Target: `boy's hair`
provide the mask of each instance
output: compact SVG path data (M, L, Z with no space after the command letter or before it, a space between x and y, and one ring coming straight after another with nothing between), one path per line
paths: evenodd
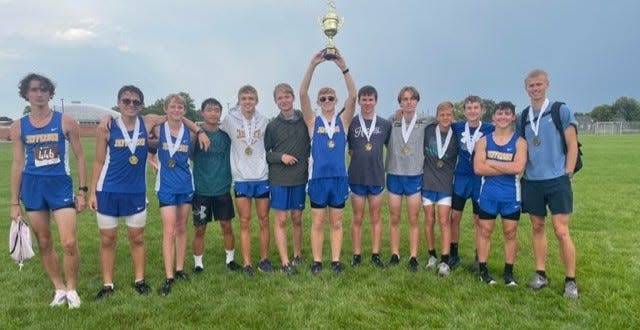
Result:
M465 108L467 104L475 103L479 103L482 110L484 108L483 105L482 98L478 97L480 96L472 95L470 95L466 97L463 102L463 108Z
M163 105L163 109L166 111L168 106L170 103L170 102L174 100L182 104L186 109L186 104L184 99L180 94L176 93L171 93L165 97Z
M215 106L219 107L221 113L222 111L222 106L220 102L217 99L213 98L207 98L202 102L200 111L204 111L205 107L209 105L216 107Z
M364 85L366 86L361 87L358 92L358 99L359 101L362 96L374 96L374 98L377 102L378 96L377 90L372 86L370 85Z
M281 93L290 94L294 97L295 97L294 91L292 87L289 84L285 83L280 83L276 85L274 89L273 94L274 100L276 97L277 93Z
M336 94L335 90L333 88L329 87L322 87L318 92L318 96L322 95L331 94L335 96Z
M257 102L258 100L258 95L257 91L253 86L249 85L243 85L238 91L238 95L237 93L238 98L238 102L239 101L241 94L253 94L255 97Z
M420 101L420 95L416 88L412 86L405 86L403 87L402 87L398 94L398 95L397 99L399 104L401 103L401 99L403 94L407 91L409 91L410 92L412 96L411 97L417 101Z
M527 73L524 79L525 87L527 82L527 81L532 78L543 76L548 84L549 81L547 72L542 69L538 68L536 68Z
M454 106L452 102L448 101L444 101L440 103L439 103L436 109L436 115L438 115L439 114L441 110L451 110L453 113L454 107Z
M144 105L144 96L141 90L137 87L133 85L126 85L122 87L121 87L117 94L118 102L122 96L125 92L134 93L138 95L140 99L140 100Z
M504 101L497 103L495 107L492 112L493 113L494 113L499 110L510 110L512 114L516 115L515 114L515 106L512 102L508 101Z
M31 81L35 80L40 82L40 87L44 88L48 91L50 95L51 100L55 94L55 84L48 78L42 75L37 74L33 73L30 73L24 77L19 83L18 88L19 86L19 94L24 100L28 101L27 93L28 93Z

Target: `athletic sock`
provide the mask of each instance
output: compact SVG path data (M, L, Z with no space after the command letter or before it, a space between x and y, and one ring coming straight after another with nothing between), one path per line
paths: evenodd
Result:
M226 264L231 263L229 262L234 261L234 249L228 250L225 249L226 253Z
M487 263L485 262L479 262L479 271L482 272L488 272L487 265Z
M202 255L194 255L194 266L197 267L203 267Z
M428 253L429 255L435 257L433 258L437 258L437 257L435 249L431 249L433 250L428 250Z
M565 283L570 282L575 282L575 277L565 277Z
M453 257L457 257L458 255L458 243L456 242L452 242L450 245L450 255Z
M449 259L449 255L447 255L443 254L442 256L441 254L441 261L444 263L448 264L450 257Z
M504 273L507 274L513 274L513 264L511 264L505 263L504 269Z
M536 270L536 273L545 278L547 277L546 274L545 270Z

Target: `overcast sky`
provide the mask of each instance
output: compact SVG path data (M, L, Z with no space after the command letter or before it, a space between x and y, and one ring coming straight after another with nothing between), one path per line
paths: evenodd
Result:
M185 91L193 97L197 106L207 97L216 97L225 105L235 103L237 89L244 84L254 85L259 93L258 110L271 117L277 112L272 96L273 87L280 82L288 82L296 89L313 53L324 47L325 39L316 19L327 11L326 0L225 0L177 1L147 0L125 1L52 1L0 0L0 115L18 117L27 103L17 95L17 83L28 72L42 73L56 81L57 89L53 104L75 100L107 107L115 106L117 90L124 84L135 84L143 90L148 105L172 92ZM375 86L379 91L378 113L387 115L397 107L396 94L403 85L414 85L421 93L420 111L430 112L443 100L459 101L471 93L497 101L510 100L521 110L529 102L522 81L524 73L539 66L549 71L551 83L548 95L552 100L562 100L578 112L588 112L596 105L613 103L620 96L640 97L640 0L599 1L541 0L401 0L395 1L335 0L336 8L345 21L335 40L345 58L358 87L367 84ZM335 87L343 101L345 90L341 73L333 63L322 63L311 85L312 96L324 85Z

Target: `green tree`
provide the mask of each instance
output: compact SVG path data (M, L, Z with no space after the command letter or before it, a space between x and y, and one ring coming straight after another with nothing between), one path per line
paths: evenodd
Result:
M613 111L617 117L620 117L626 121L640 121L640 103L633 98L629 97L621 97L616 100L612 106Z
M23 114L27 114L31 112L31 108L30 105L27 105L23 110Z
M143 115L151 113L160 115L164 115L163 104L164 100L162 99L157 99L154 103L150 105L143 108L142 113Z
M491 122L491 111L495 108L496 102L491 99L482 99L482 106L484 112L481 117L481 120L485 122ZM464 111L464 99L454 103L454 120L465 120Z
M202 121L202 118L200 114L196 109L195 103L188 93L184 92L178 93L184 98L185 102L185 117L193 121ZM153 114L165 115L163 107L164 103L164 99L157 99L154 103L144 108L142 112L144 114L155 113Z
M602 104L593 108L589 115L593 121L598 122L603 122L612 121L615 114L613 109L610 105L606 104Z

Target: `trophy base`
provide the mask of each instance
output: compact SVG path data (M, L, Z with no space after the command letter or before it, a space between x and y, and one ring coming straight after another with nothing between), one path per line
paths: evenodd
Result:
M325 48L323 51L323 57L327 60L332 60L337 58L337 53L336 48Z

